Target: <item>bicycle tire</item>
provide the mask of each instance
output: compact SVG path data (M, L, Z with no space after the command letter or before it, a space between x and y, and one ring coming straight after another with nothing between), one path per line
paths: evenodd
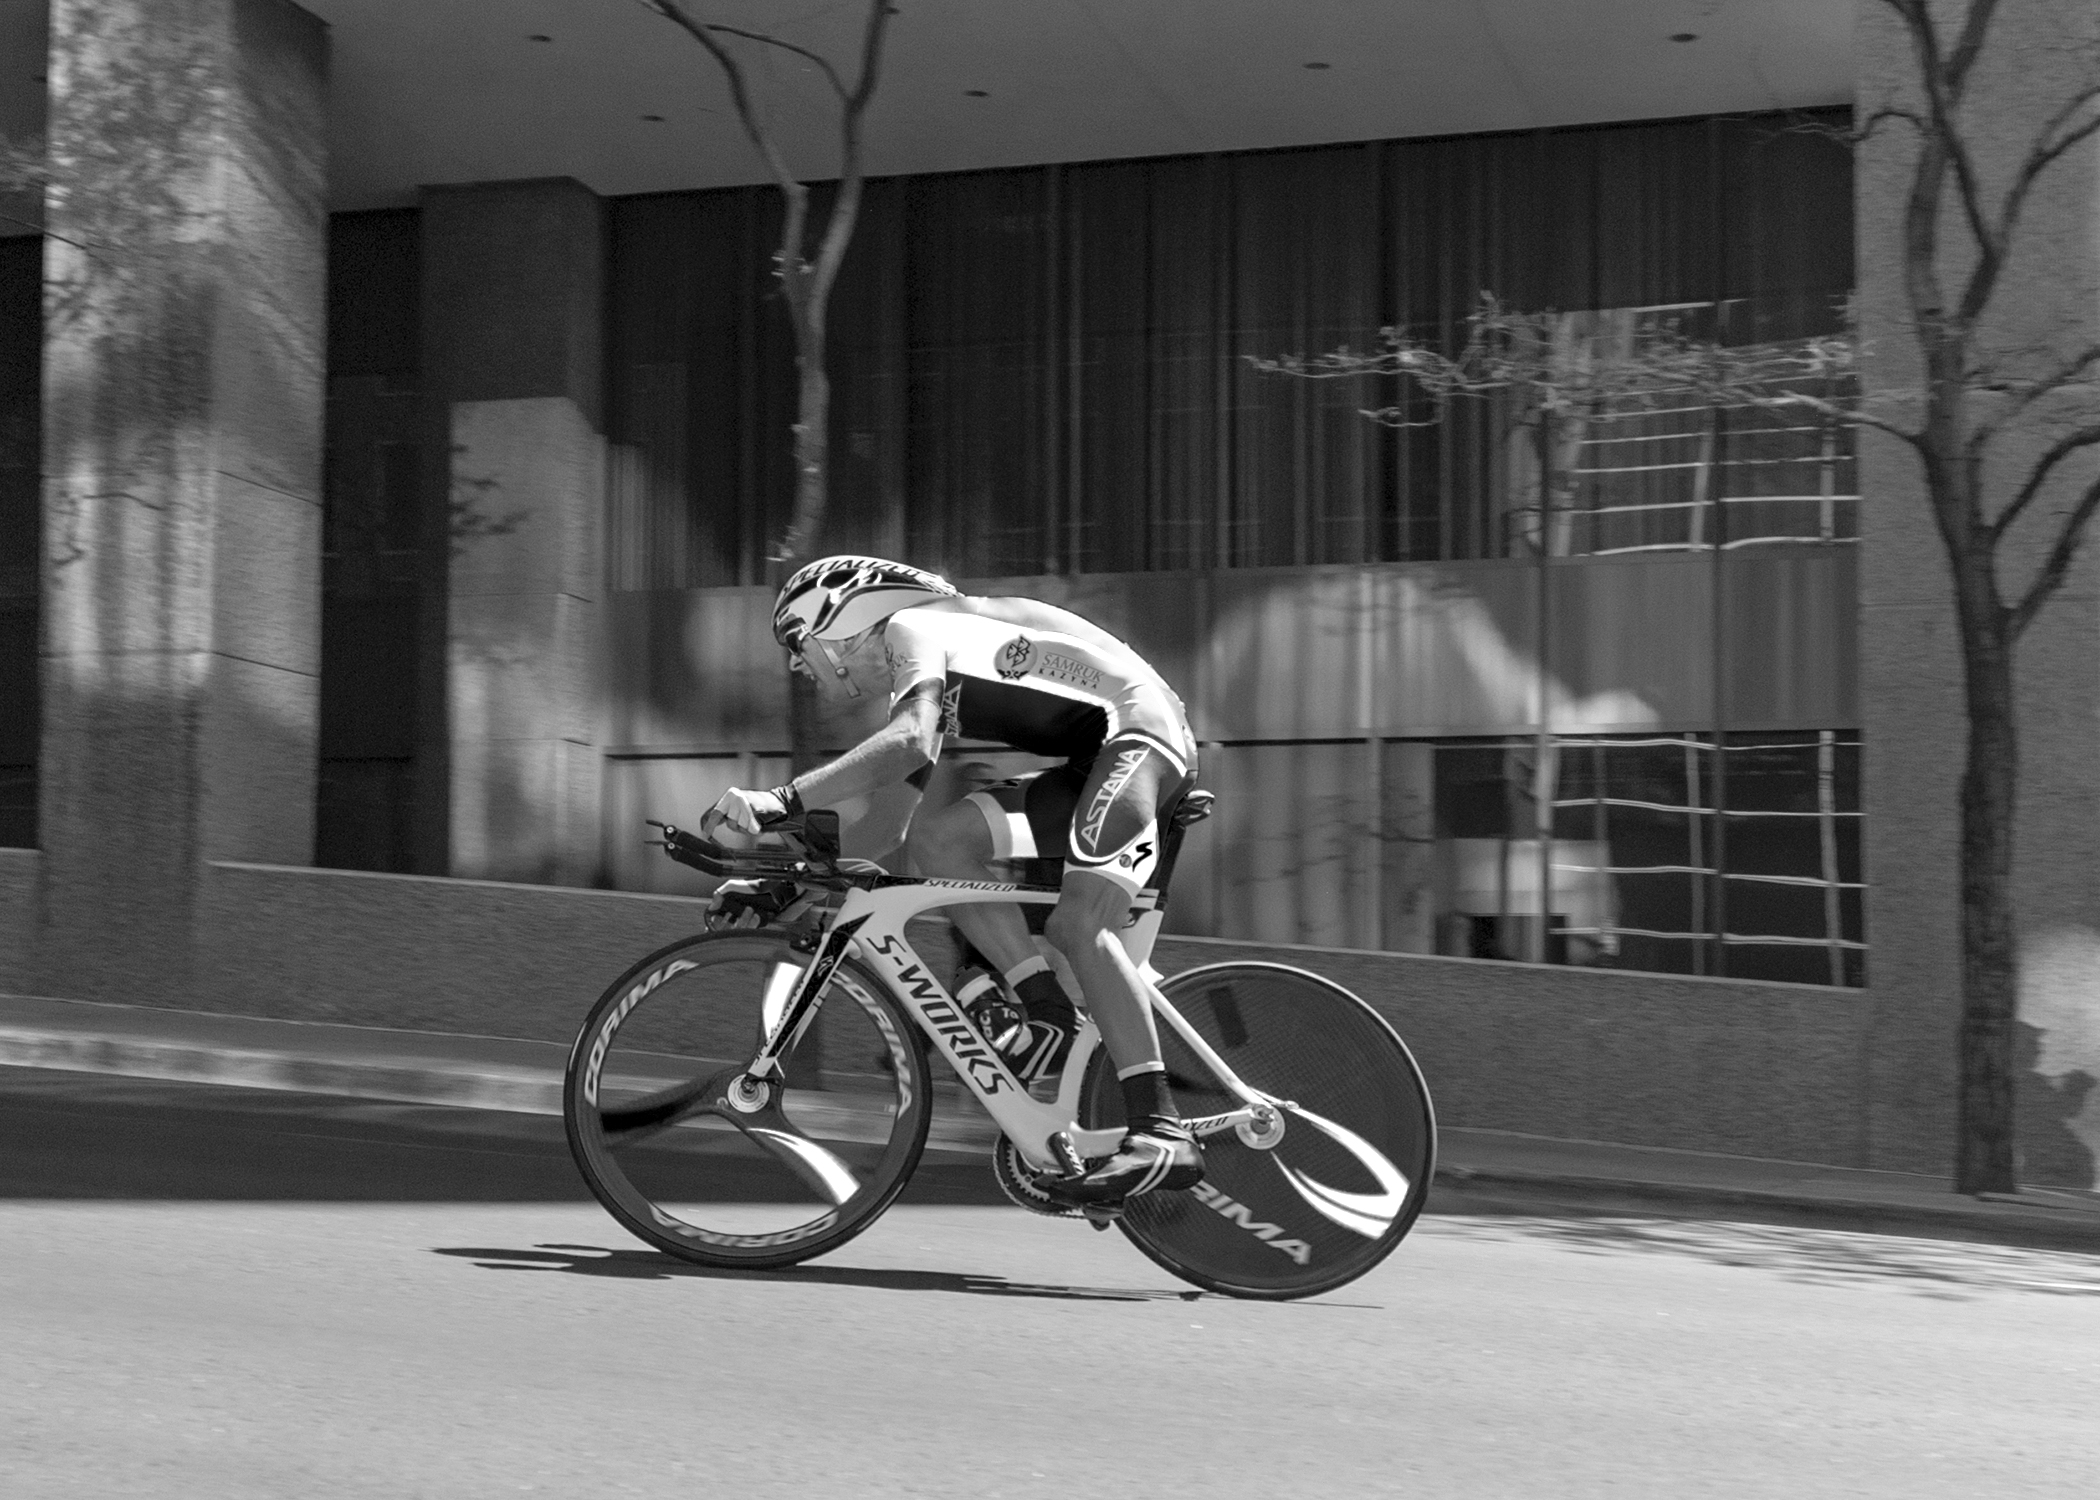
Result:
M811 1022L783 1057L783 1083L761 1116L730 1110L723 1088L759 1046L767 985L779 996L809 959L778 929L705 934L668 945L631 966L595 1003L580 1029L564 1075L564 1119L572 1154L594 1196L618 1222L643 1241L682 1260L716 1268L767 1269L796 1264L839 1247L874 1222L907 1184L924 1148L931 1116L930 1070L923 1038L880 980L849 957L832 973ZM817 1151L779 1138L797 1133Z
M1393 1251L1418 1218L1434 1174L1436 1134L1433 1104L1416 1062L1395 1030L1357 995L1323 977L1284 965L1248 962L1213 965L1171 976L1160 987L1179 1012L1247 1085L1296 1105L1285 1110L1285 1134L1273 1148L1260 1151L1229 1131L1204 1139L1205 1181L1189 1191L1149 1194L1129 1201L1117 1225L1139 1250L1174 1275L1207 1290L1242 1298L1286 1300L1328 1292L1369 1272ZM1160 1038L1178 1106L1189 1116L1228 1110L1238 1102L1216 1086L1193 1050L1163 1023ZM1082 1097L1083 1118L1096 1127L1122 1123L1120 1092L1103 1057L1096 1055Z

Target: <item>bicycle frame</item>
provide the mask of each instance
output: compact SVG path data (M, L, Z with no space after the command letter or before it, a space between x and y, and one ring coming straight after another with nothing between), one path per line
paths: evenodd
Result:
M1100 1033L1088 1017L1062 1071L1054 1104L1034 1099L982 1037L904 934L907 921L932 909L969 904L1053 905L1060 893L1051 887L936 879L900 880L850 890L836 910L813 958L789 988L770 984L764 1002L765 1041L745 1072L754 1079L770 1079L780 1072L780 1060L814 1016L823 987L851 950L875 971L1029 1164L1046 1170L1069 1171L1068 1150L1081 1158L1111 1154L1120 1144L1122 1131L1076 1129L1079 1091ZM1139 894L1122 937L1126 951L1147 980L1151 1009L1196 1055L1242 1107L1184 1122L1199 1136L1239 1128L1250 1144L1272 1145L1282 1132L1281 1106L1286 1104L1246 1085L1158 991L1149 956L1162 919L1156 892Z

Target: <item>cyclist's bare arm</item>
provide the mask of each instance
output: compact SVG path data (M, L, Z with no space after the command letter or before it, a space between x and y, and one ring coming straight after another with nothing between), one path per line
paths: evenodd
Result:
M903 867L894 863L905 842L909 826L923 800L918 786L908 781L851 801L839 809L842 821L842 846L851 856L879 861L896 873L903 873Z
M794 787L807 807L828 807L900 783L934 762L940 747L940 682L931 678L918 684L899 701L885 725L838 759L794 778Z

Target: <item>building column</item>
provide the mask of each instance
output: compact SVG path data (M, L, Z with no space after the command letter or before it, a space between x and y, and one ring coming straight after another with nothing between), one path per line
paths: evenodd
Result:
M1953 1161L1959 984L1958 783L1966 735L1958 638L1947 564L1913 454L1893 438L1862 434L1860 658L1872 1019L1862 1066L1869 1081L1861 1164L1944 1174ZM2079 565L2018 646L2021 777L2015 900L2021 950L2020 1175L2025 1182L2093 1185L2100 1136L2100 840L2100 678L2093 666L2100 635L2091 540ZM1986 339L2041 366L2050 351L2090 344L2100 333L2100 152L2090 141L2043 177L2017 233L2009 268L1987 316ZM2076 40L2090 48L2100 22L2088 0L2038 0L1999 8L1964 111L1990 203L1995 204L2046 116L2084 81ZM1868 395L1908 422L1920 377L1904 291L1899 232L1917 138L1906 127L1883 125L1860 148L1857 161L1860 308ZM1857 117L1915 95L1908 38L1884 5L1859 7ZM2021 428L2024 454L2006 445L2007 463L1986 477L1995 512L2036 452L2064 422L2100 418L2100 402L2087 387ZM2098 459L2071 467L2006 554L2000 575L2007 589L2022 588L2069 497L2092 476ZM1957 288L1967 263L1955 252L1942 257L1946 285ZM1942 235L1951 248L1968 243L1950 211ZM1957 8L1941 4L1941 25L1954 35Z
M453 875L540 883L591 884L598 871L601 798L599 624L603 472L601 360L604 225L601 200L573 179L552 179L425 189L422 262L426 389L450 562L443 643L446 743L419 757L442 781L434 787Z
M43 378L43 633L36 981L45 993L166 1004L209 995L190 979L191 920L206 861L309 862L314 803L324 322L326 27L287 0L51 0L48 75L52 183L47 196Z

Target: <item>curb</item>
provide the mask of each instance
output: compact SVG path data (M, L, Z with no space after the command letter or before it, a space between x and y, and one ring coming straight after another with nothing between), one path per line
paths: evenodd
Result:
M1595 1215L1609 1214L1741 1217L1796 1224L1978 1240L2100 1254L2100 1203L1972 1200L1949 1194L1946 1203L1913 1202L1689 1181L1533 1170L1513 1166L1473 1167L1444 1162L1437 1169L1428 1212L1522 1213L1548 1209ZM546 1069L377 1055L329 1058L306 1052L90 1033L34 1026L0 1025L0 1065L559 1117L562 1113L562 1078ZM982 1154L996 1141L996 1125L975 1109L937 1109L927 1145L929 1151Z
M137 1038L104 1037L11 1028L0 1030L0 1064L135 1077L558 1116L561 1112L561 1081L530 1069L435 1067L409 1062L329 1060L292 1052L219 1047Z
M562 1117L563 1078L543 1070L490 1064L468 1065L376 1058L329 1059L289 1051L217 1046L149 1038L101 1036L25 1027L0 1027L0 1066L15 1066L418 1104ZM998 1134L994 1123L978 1112L940 1108L938 1095L926 1147L927 1151L989 1153Z
M1551 1207L1592 1214L1633 1214L1706 1210L1712 1217L1743 1216L1811 1226L1978 1240L2038 1248L2100 1253L2100 1216L2089 1207L1969 1199L1949 1192L1949 1202L1939 1205L1643 1179L1537 1173L1508 1168L1482 1169L1438 1166L1430 1210L1465 1213L1468 1199L1490 1213Z

